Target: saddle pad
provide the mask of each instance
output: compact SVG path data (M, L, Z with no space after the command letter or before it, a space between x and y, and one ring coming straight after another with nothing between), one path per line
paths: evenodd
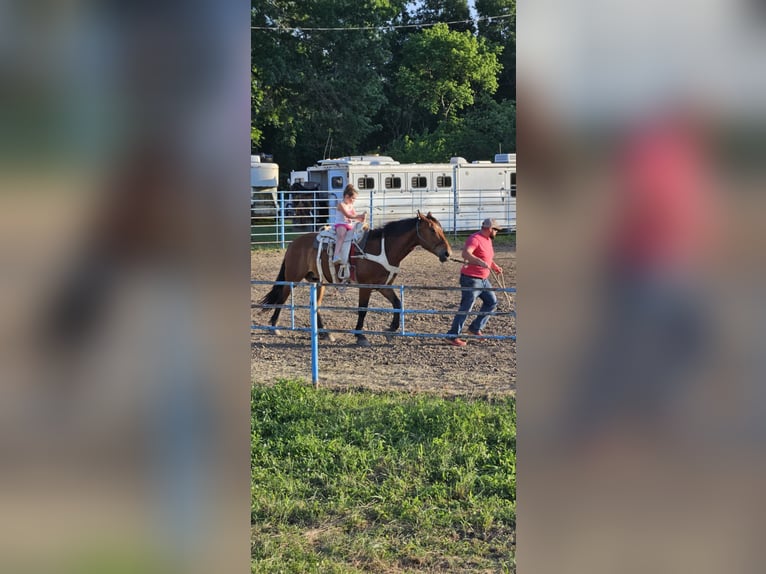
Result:
M336 240L336 234L334 228L329 226L325 226L318 233L314 243L314 247L317 247L321 244L334 244ZM358 224L353 231L353 242L359 245L363 251L370 230Z
M324 243L327 242L334 242L336 237L334 229L332 227L326 226L321 229L318 233L317 237L317 241Z
M314 248L319 248L320 244L335 244L335 233L333 228L329 226L325 226L318 232L313 244Z

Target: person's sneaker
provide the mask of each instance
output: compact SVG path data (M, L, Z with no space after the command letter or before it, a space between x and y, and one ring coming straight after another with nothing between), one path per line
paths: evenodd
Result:
M448 344L449 344L456 347L462 347L466 346L467 342L459 338L448 338L447 340Z
M484 335L482 331L480 330L475 331L471 329L467 329L470 334L475 336L479 338L480 339L482 339Z

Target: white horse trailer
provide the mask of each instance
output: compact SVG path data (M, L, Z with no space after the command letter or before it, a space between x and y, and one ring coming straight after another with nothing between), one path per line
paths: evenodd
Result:
M250 180L251 190L251 218L272 218L277 216L278 207L277 200L277 195L279 168L278 164L271 162L271 157L264 154L259 155L251 155Z
M353 156L323 160L305 170L291 173L291 183L301 181L317 182L331 213L341 197L344 187L351 181L360 193L356 203L358 211L369 211L372 226L380 226L390 221L414 216L417 211L430 212L441 222L446 231L471 231L479 228L482 220L489 217L496 219L502 227L516 230L516 154L497 154L494 161L470 162L456 156L448 163L402 164L387 156Z

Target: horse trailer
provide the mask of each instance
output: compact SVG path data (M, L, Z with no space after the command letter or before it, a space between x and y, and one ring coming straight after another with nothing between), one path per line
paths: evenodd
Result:
M291 189L306 189L309 182L320 191L313 197L312 214L323 214L315 223L320 224L326 222L336 205L342 198L343 189L350 181L360 192L356 202L357 211L368 211L371 225L380 226L391 221L413 216L419 211L424 213L431 212L442 224L445 230L451 232L477 230L484 218L495 218L504 229L516 230L516 154L497 154L493 161L469 161L455 156L447 163L403 164L388 156L366 155L322 160L304 170L291 172Z
M250 176L251 192L251 219L266 218L273 218L277 216L278 210L277 196L279 168L278 164L274 163L271 155L261 154L251 156Z

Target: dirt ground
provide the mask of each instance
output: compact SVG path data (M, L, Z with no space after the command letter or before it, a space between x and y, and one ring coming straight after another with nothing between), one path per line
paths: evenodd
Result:
M501 396L515 393L516 369L516 343L512 340L470 340L465 348L455 348L438 338L393 337L389 341L384 335L369 335L370 347L358 347L353 334L335 333L335 342L319 341L319 378L321 386L332 388L364 388L379 391L425 392L446 396ZM405 326L407 332L445 334L459 305L460 291L418 290L418 286L458 287L460 263L449 261L443 264L433 255L418 247L401 264L402 269L393 286L406 285L404 308L441 311L446 314L406 314ZM281 378L312 379L309 333L286 330L291 324L290 310L282 310L278 325L283 328L278 336L269 331L251 329L251 356L253 381L269 383ZM282 261L284 250L253 251L251 258L251 279L258 281L274 281ZM491 318L484 332L489 335L515 335L515 317L505 295L498 292L498 315ZM516 285L516 244L498 244L494 261L503 268L507 288ZM356 311L326 309L323 313L326 329L353 329L356 323ZM357 307L357 291L350 286L342 292L330 287L324 297L323 307ZM252 325L267 325L272 312L262 313L255 305L271 287L265 285L251 285ZM391 320L391 312L368 312L364 329L378 331L387 328ZM308 310L297 309L294 317L295 327L309 327ZM390 309L390 304L380 293L373 293L369 307ZM308 289L296 289L295 304L304 306L308 301ZM453 256L459 257L460 246L453 240ZM473 310L478 310L481 302L477 300ZM474 316L469 315L465 329Z

